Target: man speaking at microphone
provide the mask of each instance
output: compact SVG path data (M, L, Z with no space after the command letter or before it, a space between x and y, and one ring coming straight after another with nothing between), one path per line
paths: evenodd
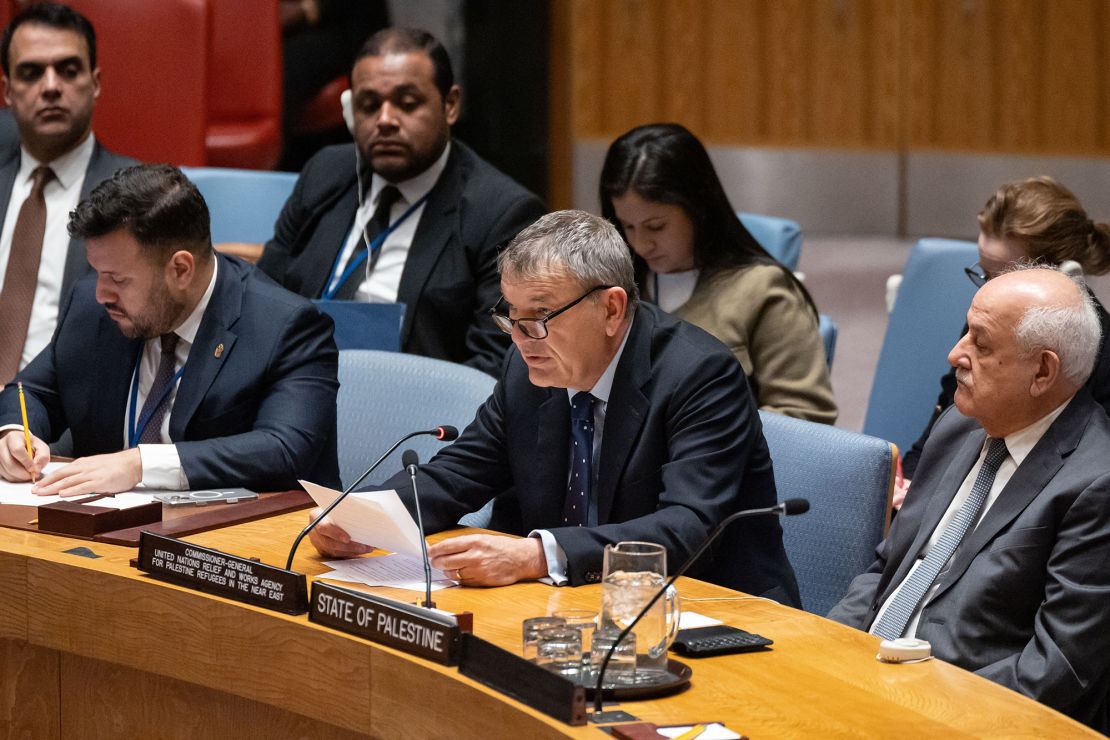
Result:
M283 290L250 264L213 252L207 206L194 185L177 169L165 164L126 168L97 187L71 214L70 235L86 240L89 263L97 273L78 282L64 306L52 342L16 376L24 387L34 455L28 458L15 383L0 393L0 478L22 482L38 476L50 455L48 443L70 428L77 460L38 479L35 493L68 495L125 492L142 483L145 487L178 490L232 485L267 491L295 488L300 477L337 483L336 406L338 353L332 337L333 323L306 300Z
M492 319L514 342L494 391L456 443L443 450L417 474L424 523L428 531L448 530L464 515L495 499L489 528L523 537L468 535L441 541L428 549L434 565L466 585L492 586L548 577L558 584L577 585L600 581L605 544L639 539L664 544L674 569L702 544L716 523L738 510L775 505L776 492L768 450L745 375L729 351L709 334L638 301L630 254L613 225L580 210L551 213L522 231L498 257L503 298L492 309ZM795 577L784 552L780 523L773 517L758 517L739 522L691 575L791 604L799 602ZM310 534L317 549L328 556L349 557L370 551L372 543L354 543L339 527L325 521ZM407 474L400 474L381 487L396 488L411 511L414 505Z

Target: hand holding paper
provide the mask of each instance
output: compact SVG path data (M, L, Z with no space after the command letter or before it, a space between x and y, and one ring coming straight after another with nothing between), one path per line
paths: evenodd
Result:
M370 544L389 551L421 557L420 537L417 525L394 490L352 493L309 535L314 545L322 554L338 557L351 557L371 551ZM305 481L299 481L320 507L325 507L339 496L340 492Z

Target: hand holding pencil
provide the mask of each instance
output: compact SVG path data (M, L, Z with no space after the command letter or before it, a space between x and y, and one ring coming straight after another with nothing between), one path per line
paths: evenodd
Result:
M12 482L36 481L50 458L49 446L30 432L22 384L19 384L19 394L22 417L22 430L10 429L0 434L0 477Z

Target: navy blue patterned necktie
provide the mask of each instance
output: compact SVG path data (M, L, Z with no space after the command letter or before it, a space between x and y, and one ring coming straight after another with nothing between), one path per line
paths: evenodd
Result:
M965 537L979 517L1001 463L1006 459L1008 453L1004 440L1000 438L991 438L988 444L986 456L967 499L947 525L938 540L926 555L923 561L905 581L872 632L885 639L894 639L902 637L917 607Z
M138 444L162 444L161 427L166 414L172 405L167 387L174 382L178 336L172 332L161 336L161 351L160 360L151 387L139 416L140 419L150 417L141 434ZM132 424L138 423L132 420Z
M570 427L571 461L567 495L565 500L563 522L564 526L587 526L592 475L592 453L594 429L593 406L595 399L587 392L579 392L571 399L571 422Z

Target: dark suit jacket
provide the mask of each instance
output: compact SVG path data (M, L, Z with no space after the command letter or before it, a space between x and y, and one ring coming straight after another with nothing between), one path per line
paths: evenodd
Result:
M725 346L701 330L643 303L637 307L625 348L618 364L605 419L596 491L599 527L560 527L568 477L569 404L566 389L534 387L516 348L511 349L496 389L460 438L423 467L419 478L424 526L433 531L453 527L462 514L475 511L496 496L490 528L523 536L534 529L549 529L567 556L567 574L572 586L601 580L603 545L628 540L652 541L667 546L669 567L678 568L703 542L714 525L736 510L775 505L776 493L771 462L756 408L742 370ZM800 603L796 580L783 548L780 523L770 516L737 521L692 575L791 604ZM398 489L411 510L411 490L404 473L381 487Z
M80 192L80 200L86 199L94 188L122 168L138 164L137 160L111 152L96 141ZM21 152L17 137L13 145L4 146L0 139L0 225L6 217L15 178L18 173L21 161ZM71 239L64 268L60 303L64 303L69 291L78 279L92 270L87 261L84 240ZM57 218L63 218L68 222L69 214L58 214Z
M486 312L500 297L499 279L495 263L497 248L546 211L536 197L476 155L462 143L454 139L446 167L430 194L416 231L401 278L397 301L408 305L401 333L402 350L407 352L466 364L496 375L510 340L493 325ZM266 246L258 266L285 287L308 298L322 297L333 265L352 228L357 202L354 144L325 148L307 163L276 224L274 237ZM368 189L370 178L365 176L363 186Z
M1110 729L1107 700L1110 634L1110 419L1085 389L1080 391L1032 450L977 526L956 551L938 590L923 609L916 637L931 642L933 655L977 673L1053 707L1104 732ZM905 577L979 455L986 434L978 424L953 408L940 418L924 450L913 489L870 569L853 581L846 596L828 617L863 630L870 629L878 609Z
M1101 327L1101 339L1095 367L1086 385L1097 402L1110 414L1110 343L1106 340L1110 331L1110 315L1094 295L1088 291L1095 303ZM933 414L919 438L903 456L903 472L906 478L913 479L921 453L934 425L942 413L953 404L956 389L955 368L951 368L940 380L941 389L934 408ZM960 337L967 333L968 329L966 323Z
M336 439L337 352L331 319L319 313L309 302L282 289L249 264L220 254L217 282L186 363L171 413L170 436L175 443L191 488L234 485L267 491L296 489L298 477L333 486L339 485ZM120 451L132 376L143 342L125 337L94 297L95 275L78 282L64 307L52 342L16 378L24 383L32 433L52 441L67 428L72 429L75 455L81 456ZM21 423L14 381L0 395L0 424Z

